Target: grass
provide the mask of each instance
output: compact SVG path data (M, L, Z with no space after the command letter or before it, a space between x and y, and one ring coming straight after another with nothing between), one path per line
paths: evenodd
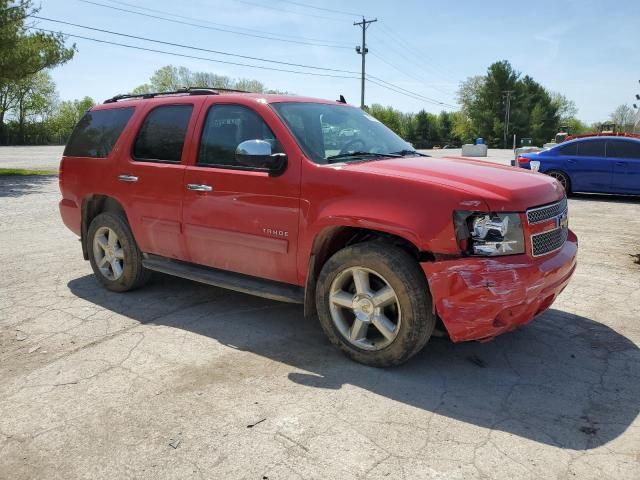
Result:
M0 176L29 176L38 175L42 176L47 175L57 175L59 172L52 170L30 169L10 168L0 168Z

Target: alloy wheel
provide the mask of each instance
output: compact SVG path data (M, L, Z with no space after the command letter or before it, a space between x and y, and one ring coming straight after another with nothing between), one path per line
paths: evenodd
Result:
M399 331L401 320L401 311L398 296L389 283L378 273L370 269L362 267L351 267L338 274L332 283L329 294L330 312L334 324L343 337L350 343L359 348L367 350L379 350L384 348L394 341Z
M108 227L100 227L96 232L93 243L93 251L96 264L104 277L113 281L117 280L121 277L123 273L125 257L123 248L115 231Z
M564 174L557 172L550 172L549 175L550 176L558 181L561 185L566 192L568 187L567 183L567 179Z

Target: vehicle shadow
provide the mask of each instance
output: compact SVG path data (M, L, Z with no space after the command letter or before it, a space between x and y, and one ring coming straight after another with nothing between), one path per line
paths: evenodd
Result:
M351 362L326 340L317 322L304 319L302 307L270 301L158 274L145 289L123 294L112 293L100 288L92 275L71 280L67 285L76 296L145 324L164 325L206 336L232 348L250 352L306 372L292 372L287 375L290 381L313 388L338 389L348 384L417 408L481 427L499 430L545 444L577 450L592 449L614 440L630 426L640 411L640 351L632 341L608 327L590 319L557 310L550 310L522 329L502 336L491 342L454 344L446 339L432 339L423 351L403 366L387 369L376 369Z
M56 177L56 175L30 175L26 176L0 175L0 198L11 197L18 197L32 193L37 193L43 185L50 183L52 179Z

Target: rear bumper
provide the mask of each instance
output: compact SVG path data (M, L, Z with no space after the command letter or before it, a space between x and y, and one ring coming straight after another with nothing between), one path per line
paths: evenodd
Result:
M451 338L454 342L488 339L530 322L534 317L549 308L568 283L575 269L578 242L574 233L570 231L568 238L561 250L549 255L535 259L527 255L487 258L466 258L421 264L427 278L433 299L434 308L446 327Z
M62 199L59 203L59 208L61 216L63 222L68 228L79 236L81 236L81 214L80 209L76 203L72 200L68 199Z

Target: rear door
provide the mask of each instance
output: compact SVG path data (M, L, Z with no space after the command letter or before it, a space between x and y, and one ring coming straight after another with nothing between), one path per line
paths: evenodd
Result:
M273 132L279 130L281 137L286 132L271 110L268 120L251 106L232 103L215 103L202 113L196 129L200 136L199 148L191 165L187 167L183 184L184 192L183 218L185 239L190 261L203 265L293 284L297 282L296 255L299 215L300 161L290 155L287 170L279 176L270 176L265 172L252 171L237 163L235 157L235 149L242 141L255 139L270 141L274 151L283 150Z
M606 158L605 151L605 139L599 139L593 140L590 139L577 142L577 153L575 157L567 159L572 182L572 190L576 191L597 192L609 192L611 187L611 181L613 173L613 164Z
M151 106L144 111L144 119L132 138L130 150L122 155L117 174L119 193L125 207L136 241L143 252L179 259L186 259L186 254L181 229L184 165L181 160L188 156L186 137L193 127L196 117L196 104L192 101L182 101L176 100L176 104L161 104Z
M613 165L612 193L619 193L640 194L640 141L620 138L607 140L607 156Z

